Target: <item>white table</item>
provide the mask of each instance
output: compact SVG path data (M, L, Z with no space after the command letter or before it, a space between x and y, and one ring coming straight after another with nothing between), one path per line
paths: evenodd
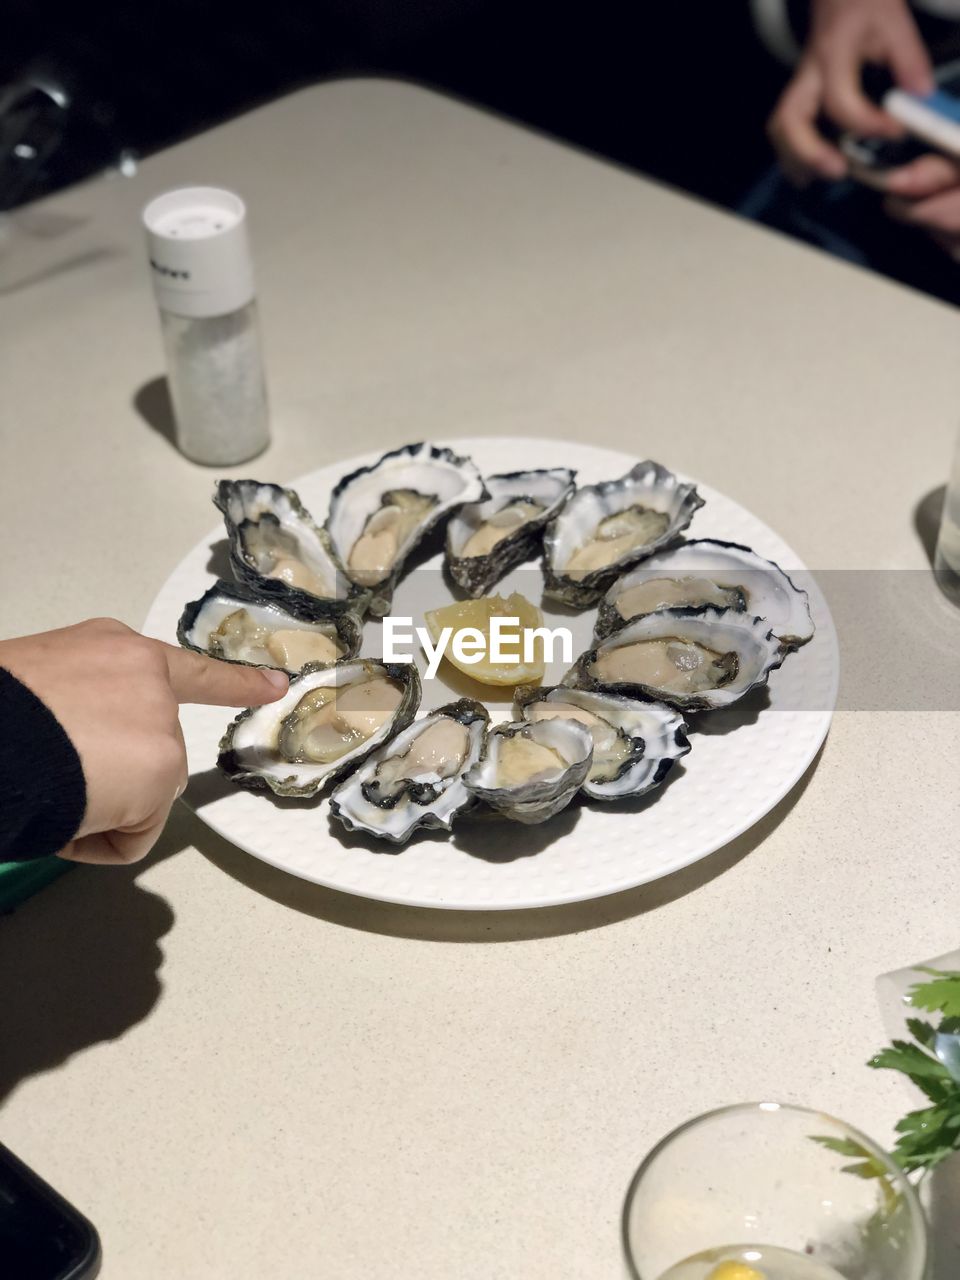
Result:
M899 1079L860 1066L884 1038L871 985L877 973L956 946L958 716L954 712L841 711L816 769L761 825L705 863L661 884L583 906L491 917L406 910L349 898L284 877L219 841L185 811L176 812L155 856L134 871L76 869L0 925L1 1138L87 1212L103 1234L106 1280L298 1276L476 1280L619 1275L618 1213L630 1172L655 1139L690 1114L727 1101L768 1096L820 1105L888 1141L893 1120L914 1101ZM495 119L405 85L355 80L301 92L147 161L133 180L95 181L15 216L0 249L0 414L4 537L0 589L7 634L109 613L137 626L172 564L215 523L211 473L187 463L137 412L137 391L163 371L137 212L149 196L176 183L213 182L239 189L250 203L276 438L255 471L281 480L338 458L419 438L482 434L518 434L585 439L654 456L731 494L773 525L815 569L920 569L928 563L912 524L912 506L945 479L959 410L957 313ZM934 663L960 626L927 580L914 577L933 632L918 639L918 660Z

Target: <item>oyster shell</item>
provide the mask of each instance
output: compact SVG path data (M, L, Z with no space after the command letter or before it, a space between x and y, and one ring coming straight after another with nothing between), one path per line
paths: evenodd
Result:
M338 665L307 665L279 701L243 711L228 728L220 744L218 766L229 778L251 789L266 788L281 796L310 797L364 759L369 753L407 726L413 717L420 700L420 680L414 663L384 664L364 659Z
M515 566L535 553L541 541L543 528L557 513L573 492L576 472L566 468L511 473L486 477L485 483L490 496L486 501L465 505L448 522L446 540L446 565L452 579L474 598L483 595Z
M643 461L619 479L581 487L548 526L544 538L545 595L581 609L595 604L613 580L634 564L674 541L688 525L703 502L693 484L680 482L672 472L654 461Z
M330 810L348 830L361 830L399 845L406 842L418 827L449 830L456 815L476 802L463 783L463 775L482 753L489 716L483 705L468 698L444 706L411 724L398 735L372 753L354 773L338 786L330 798Z
M583 725L567 718L532 722L523 721L500 724L491 729L487 737L484 757L466 772L463 781L470 792L507 818L527 824L540 823L555 815L569 804L587 776L593 754L593 738Z
M222 511L230 543L231 562L238 579L265 597L310 608L327 615L349 609L362 613L365 606L365 593L346 577L324 531L318 528L294 491L254 480L221 480L215 488L214 503Z
M322 618L313 607L305 608L295 601L268 600L244 585L220 580L199 599L187 604L178 624L177 637L182 646L226 661L279 668L295 675L305 664L338 662L353 658L359 650L362 637L362 623L354 613L346 612Z
M601 602L595 632L596 638L604 638L635 618L667 608L696 607L707 604L731 608L765 618L783 646L792 650L808 642L814 634L807 593L796 586L776 563L739 544L712 539L693 540L653 555L612 584Z
M585 725L594 740L591 767L580 790L592 799L604 801L642 795L662 782L678 759L690 751L685 722L677 711L659 702L643 702L617 694L556 686L551 688L518 690L515 702L521 717L530 722L561 718L573 719Z
M326 528L333 548L354 584L371 592L370 611L377 617L389 611L393 590L408 556L429 530L463 504L479 501L487 496L482 477L472 461L431 443L411 444L383 455L376 464L357 470L341 480L332 493Z
M768 680L769 672L781 666L785 653L765 620L732 610L705 606L698 608L679 608L653 613L629 623L582 655L561 682L564 686L606 690L634 697L663 701L684 710L704 710L728 706Z

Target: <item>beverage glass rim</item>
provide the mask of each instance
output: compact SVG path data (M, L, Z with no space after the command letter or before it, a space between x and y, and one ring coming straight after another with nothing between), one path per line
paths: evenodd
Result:
M629 1217L635 1195L642 1178L658 1155L680 1135L706 1121L735 1112L785 1112L819 1118L842 1128L875 1157L881 1160L894 1180L908 1208L912 1224L918 1231L921 1243L921 1263L917 1280L927 1275L929 1264L929 1245L926 1220L916 1190L905 1173L875 1141L854 1126L828 1112L800 1105L766 1100L729 1104L711 1109L690 1118L670 1131L654 1145L636 1168L628 1187L621 1214L621 1244L631 1280L658 1280L654 1277L642 1275L634 1261L629 1239Z

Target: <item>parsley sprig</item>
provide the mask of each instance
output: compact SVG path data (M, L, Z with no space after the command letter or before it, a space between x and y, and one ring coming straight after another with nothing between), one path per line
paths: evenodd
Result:
M907 1027L913 1041L897 1039L871 1059L868 1065L874 1068L896 1070L906 1075L927 1098L931 1105L908 1113L896 1126L898 1136L892 1155L898 1165L906 1172L932 1168L960 1149L960 1084L936 1052L944 1037L960 1034L960 971L943 971L922 967L918 970L929 975L930 980L916 983L906 997L913 1008L940 1015L939 1026L917 1017L908 1019ZM876 1176L870 1172L858 1169L862 1176Z

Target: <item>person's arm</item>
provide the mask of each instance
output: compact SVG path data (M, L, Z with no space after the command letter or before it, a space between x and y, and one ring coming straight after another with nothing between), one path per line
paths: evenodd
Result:
M187 785L187 762L178 713L181 702L199 702L225 706L251 706L274 701L287 690L287 676L281 672L225 663L142 636L115 620L99 619L59 630L0 642L0 668L5 669L1 707L4 750L0 758L0 858L21 860L55 852L71 860L105 863L132 862L144 856L161 833L172 804Z
M848 166L841 152L826 139L818 127L819 116L826 115L836 125L862 136L897 137L905 132L900 124L868 99L862 88L862 69L867 62L888 67L900 88L922 95L933 90L931 63L906 0L812 0L810 37L798 67L768 122L768 132L786 175L800 185L814 177L837 179L846 175Z

